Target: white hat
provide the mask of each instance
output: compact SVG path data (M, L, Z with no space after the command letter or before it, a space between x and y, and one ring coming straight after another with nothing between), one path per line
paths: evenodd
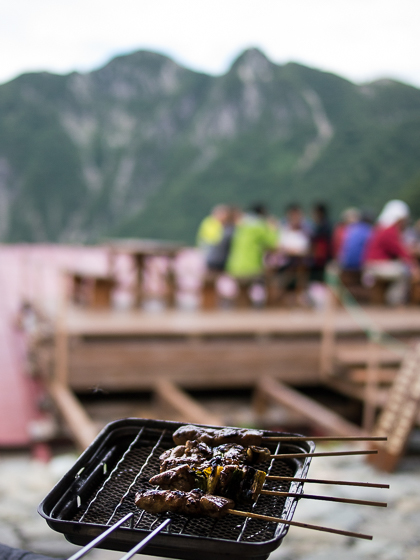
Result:
M378 224L379 224L383 227L389 227L395 224L401 220L409 217L410 211L408 205L404 202L400 200L392 200L387 202L384 207L377 220Z

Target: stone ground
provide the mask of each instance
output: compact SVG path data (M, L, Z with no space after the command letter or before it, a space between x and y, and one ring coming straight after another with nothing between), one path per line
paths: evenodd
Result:
M280 548L269 556L272 560L420 560L420 454L408 456L403 460L397 473L389 475L377 472L357 456L313 459L309 477L342 480L352 480L389 483L391 490L306 484L306 493L331 495L381 501L388 501L388 509L301 499L293 519L300 521L374 535L373 542L292 527ZM47 464L33 460L26 454L4 453L0 455L0 542L10 546L62 558L70 557L78 548L66 541L62 535L53 531L37 513L38 504L76 460L76 454L60 454ZM88 557L92 560L117 560L123 554L111 551L93 550Z

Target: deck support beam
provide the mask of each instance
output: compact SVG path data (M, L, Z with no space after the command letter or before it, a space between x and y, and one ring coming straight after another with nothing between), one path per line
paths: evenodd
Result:
M217 415L207 410L177 385L171 381L162 379L157 382L155 388L157 399L161 402L164 407L168 406L179 414L185 421L193 423L214 425L218 426L223 424L222 419Z
M261 403L261 399L266 399L271 400L297 413L309 421L315 426L327 431L329 435L336 436L361 436L367 434L357 426L344 419L339 415L304 395L271 377L264 377L257 383L257 402Z
M59 411L66 423L79 448L83 450L88 447L98 434L98 430L73 392L65 385L57 381L52 381L49 385L49 392Z

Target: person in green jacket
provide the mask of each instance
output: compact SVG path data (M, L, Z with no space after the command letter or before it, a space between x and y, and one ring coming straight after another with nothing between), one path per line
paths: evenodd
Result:
M232 276L239 279L244 278L261 277L264 271L264 256L266 251L277 248L278 242L278 230L276 226L267 219L267 215L266 208L261 204L255 204L242 217L236 226L231 245L230 252L226 267L227 272Z

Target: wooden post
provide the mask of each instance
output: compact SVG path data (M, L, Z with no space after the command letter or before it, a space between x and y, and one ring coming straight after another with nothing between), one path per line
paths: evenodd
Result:
M321 379L324 379L333 374L334 360L335 332L335 312L337 305L337 298L332 289L327 286L327 298L324 316L323 326L321 336L320 361L320 369Z
M169 259L168 268L166 276L166 296L167 304L168 308L176 308L176 296L177 288L176 277L176 273L174 267L173 268L174 263L173 259Z
M133 255L135 263L136 269L136 273L137 279L135 289L135 304L137 307L141 307L143 300L143 286L144 278L145 258L145 254L137 254Z
M266 393L262 390L261 390L259 385L257 384L253 391L252 400L252 408L254 412L257 416L261 416L266 412L268 404L268 399Z
M60 272L58 274L58 281L59 285L58 290L59 295L57 305L55 325L54 372L53 376L55 380L67 386L68 378L68 338L65 323L65 319L68 302L67 303L66 277L64 273Z
M203 280L202 291L201 306L203 310L213 310L217 308L217 302L216 283L217 277L216 273L207 272Z
M372 336L368 346L368 356L365 388L364 393L364 398L363 419L362 424L364 429L367 433L371 433L375 422L376 406L378 391L379 359L379 333L375 333Z
M238 287L238 292L236 304L238 308L249 308L251 303L250 295L249 294L251 283L248 279L237 279Z
M114 290L115 283L112 278L94 278L93 281L92 308L95 309L111 309L112 293L113 288Z

